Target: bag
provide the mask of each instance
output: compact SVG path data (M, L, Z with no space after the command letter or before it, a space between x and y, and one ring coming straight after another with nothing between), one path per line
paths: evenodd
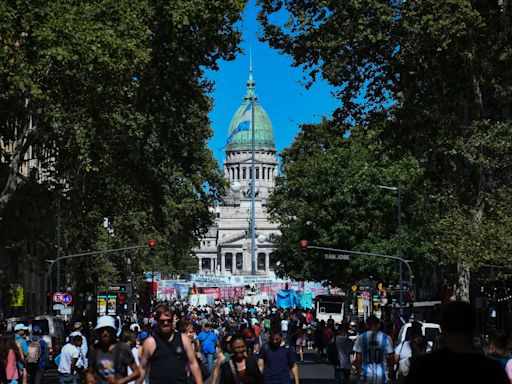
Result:
M57 355L54 359L54 361L57 366L58 367L59 367L61 360L61 354Z
M331 342L327 344L327 356L330 364L337 366L339 365L339 353L336 344L336 338L334 338Z
M41 350L41 346L39 342L40 341L36 341L32 340L28 346L28 352L26 358L26 362L29 363L38 363L42 353Z
M247 332L247 339L253 339L254 337L252 328L249 328Z

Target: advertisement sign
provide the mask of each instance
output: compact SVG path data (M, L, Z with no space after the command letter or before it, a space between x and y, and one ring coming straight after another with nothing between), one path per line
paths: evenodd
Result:
M23 307L24 305L24 287L18 284L13 284L12 286L11 307Z
M112 316L116 315L117 296L107 296L103 295L97 297L97 304L98 312L99 316L108 315Z

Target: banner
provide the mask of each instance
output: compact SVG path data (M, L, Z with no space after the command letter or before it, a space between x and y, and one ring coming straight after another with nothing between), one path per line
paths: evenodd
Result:
M280 290L277 295L276 298L276 304L278 307L285 308L295 308L297 304L297 300L296 295L294 290Z
M312 293L310 292L306 293L302 293L298 294L297 295L298 306L302 308L313 308L313 300Z
M13 307L23 307L24 305L24 287L18 284L12 284L12 293L10 306Z
M201 288L201 293L204 294L208 294L214 296L214 297L216 300L221 298L221 293L220 288L216 287L205 287Z

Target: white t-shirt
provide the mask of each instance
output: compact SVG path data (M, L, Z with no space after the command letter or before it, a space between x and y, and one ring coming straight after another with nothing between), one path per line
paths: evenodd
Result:
M362 353L362 383L382 384L387 382L387 355L393 353L394 351L393 345L391 337L380 331L368 331L359 335L354 345L354 352Z
M62 348L61 353L60 363L58 368L58 372L65 374L72 374L71 369L71 363L73 358L78 359L79 355L79 350L74 344L68 343Z
M286 319L282 319L284 320L281 320L281 330L285 332L289 331L288 330L288 321Z
M409 360L412 356L412 352L409 341L404 341L398 345L395 349L395 355L399 355L398 370L402 375L407 376L409 371L410 365L410 360Z

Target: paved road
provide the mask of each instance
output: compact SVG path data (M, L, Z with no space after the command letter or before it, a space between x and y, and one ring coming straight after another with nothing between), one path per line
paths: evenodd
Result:
M299 363L299 375L301 384L334 384L334 370L332 365L328 364L325 356L322 363L315 363L315 354L311 351L307 351L305 354L305 360L303 363ZM58 374L56 370L48 370L45 375L43 382L43 384L54 384L58 382ZM351 382L356 383L355 377L353 375ZM205 384L211 384L211 379L209 379Z

